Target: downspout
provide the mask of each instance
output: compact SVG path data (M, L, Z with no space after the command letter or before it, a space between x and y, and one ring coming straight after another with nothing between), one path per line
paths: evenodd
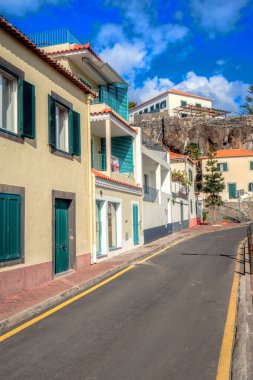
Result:
M90 105L92 98L89 94L86 99L86 103L87 115L86 119L87 127L87 134L88 150L87 155L88 153L88 158L87 162L88 166L88 177L89 187L88 191L89 209L89 241L90 263L94 265L94 240L95 240L94 236L95 214L94 209L95 209L94 205L95 201L95 193L93 189L94 185L94 176L91 171L91 142L90 144L91 139L90 116Z

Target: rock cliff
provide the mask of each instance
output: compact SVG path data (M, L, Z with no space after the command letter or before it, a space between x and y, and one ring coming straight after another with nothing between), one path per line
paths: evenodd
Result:
M253 150L253 117L246 116L234 117L228 117L225 119L221 119L194 117L184 117L186 118L171 117L164 111L159 113L151 113L139 115L135 115L133 124L138 127L141 127L144 133L153 139L157 144L162 142L171 150L180 153L184 153L186 146L190 143L196 143L205 154L211 146L214 150L236 148L241 148Z

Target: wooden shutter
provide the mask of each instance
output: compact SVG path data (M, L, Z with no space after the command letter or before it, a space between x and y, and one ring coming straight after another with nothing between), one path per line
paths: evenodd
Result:
M223 171L226 172L228 171L228 164L227 163L223 163Z
M248 191L251 191L249 192L253 191L253 183L249 183L248 187Z
M251 161L250 164L250 170L253 170L253 161Z
M48 125L49 141L49 145L50 145L55 148L56 144L56 103L54 99L49 95L48 96Z
M81 155L81 143L80 118L80 114L74 111L73 112L72 131L72 154L79 156Z
M20 79L18 84L19 88L18 101L19 126L20 135L33 139L35 138L35 86L30 83Z
M4 194L0 194L0 260L13 260L17 259L21 257L21 195Z

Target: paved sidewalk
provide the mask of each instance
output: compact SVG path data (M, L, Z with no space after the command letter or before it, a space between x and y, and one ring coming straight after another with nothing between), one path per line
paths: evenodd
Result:
M184 238L189 238L201 234L213 232L230 228L237 228L242 226L242 224L229 224L222 226L205 225L193 227L173 234L145 245L99 262L89 266L76 272L72 272L56 278L49 282L41 286L27 289L17 294L0 299L0 330L5 330L33 316L88 288L113 274L126 267L131 263L143 257L151 254L171 244Z

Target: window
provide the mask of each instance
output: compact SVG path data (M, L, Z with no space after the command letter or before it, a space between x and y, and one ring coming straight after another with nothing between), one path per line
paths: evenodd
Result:
M147 193L148 191L148 189L149 179L147 174L144 174L144 192Z
M145 108L144 111L144 113L148 113L148 108Z
M226 163L218 163L217 166L218 171L225 172L229 171L228 170L228 164Z
M61 150L65 152L69 152L69 137L68 118L68 112L67 108L57 103L56 104L56 149Z
M150 108L150 112L154 112L154 106L153 104Z
M196 103L196 107L201 107L202 105L200 103Z
M253 170L253 161L250 161L250 170Z
M142 111L139 111L139 114L142 114Z
M187 102L182 100L181 103L182 108L183 107L187 106Z
M253 190L253 182L251 183L249 183L248 187L248 191L252 192Z
M117 217L118 203L110 202L108 202L108 208L107 212L108 222L108 236L109 250L111 250L117 248Z
M49 144L55 149L63 152L68 154L77 155L81 155L81 147L80 114L76 112L64 105L54 99L53 97L49 96L48 100L49 102Z
M162 101L160 104L160 108L162 109L166 108L166 100Z
M17 76L0 67L0 130L4 131L10 134L29 137L34 140L35 136L35 87Z
M189 180L192 184L193 180L193 174L191 169L189 169L188 173L189 177Z
M1 262L19 259L21 258L21 195L12 194L0 193L0 262Z
M193 212L193 203L191 198L190 203L190 211L192 215Z
M160 103L158 103L155 105L155 108L158 112L160 109Z
M4 71L0 70L0 128L7 131L17 134L18 130L17 113L17 79L9 74L5 73Z

